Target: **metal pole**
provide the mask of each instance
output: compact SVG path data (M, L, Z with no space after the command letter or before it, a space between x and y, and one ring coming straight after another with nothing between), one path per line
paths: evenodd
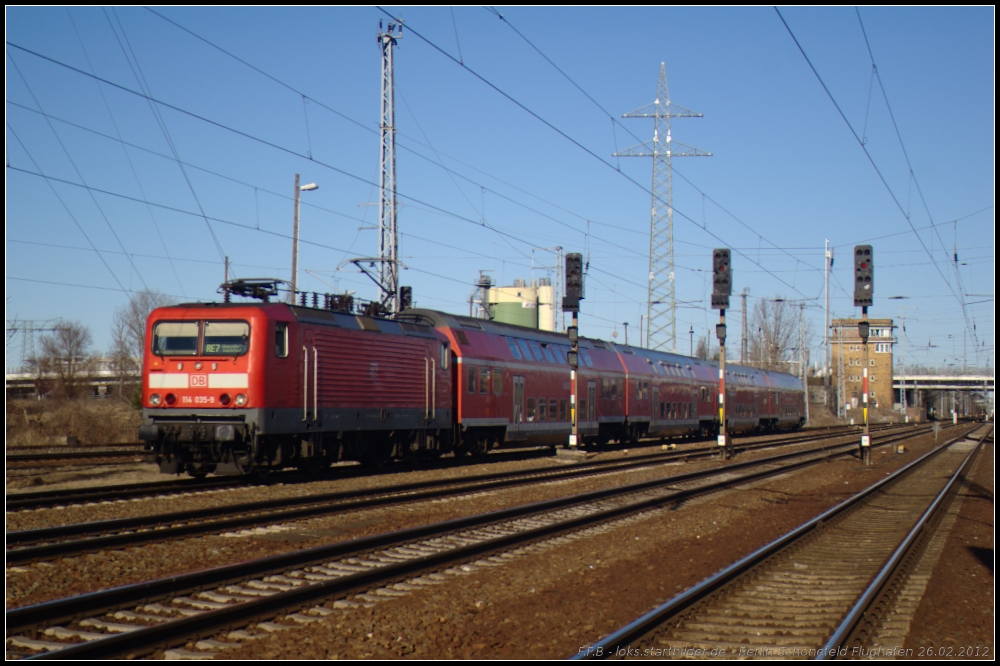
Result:
M293 239L291 286L291 293L289 297L289 302L294 305L295 303L295 295L297 288L297 274L299 234L300 186L299 187L300 178L299 174L295 174L294 185L294 206Z
M806 365L805 344L804 311L804 304L800 302L800 362L801 374L804 387L804 392L805 418L807 423L809 420L809 400L808 377Z
M863 414L864 420L863 429L863 433L861 441L861 454L862 460L865 465L870 465L870 444L869 421L869 411L868 407L869 397L869 363L868 330L867 324L868 320L868 306L862 306L862 320L865 325L859 330L862 332L863 354L863 408Z
M689 333L690 343L690 349L689 354L692 358L693 356L693 324L692 326L691 324Z
M572 432L570 440L570 445L576 447L579 443L579 433L577 401L578 389L578 364L571 367L571 391L570 404L571 410ZM577 333L572 342L572 351L577 355L579 351L578 338L578 311L574 310L572 313L572 326Z
M832 261L832 252L829 247L829 239L826 239L825 254L825 307L824 330L824 377L825 394L828 394L831 384L831 380L832 363L830 360L832 352L830 345L830 326L829 303L829 278Z
M723 448L725 459L733 457L727 430L726 410L725 367L725 342L726 338L725 315L725 309L720 309L720 322L717 328L717 336L719 341L720 351L719 378L719 396L718 401L719 409L720 431L718 437L718 446Z
M747 361L747 349L748 345L747 336L747 302L748 288L744 288L741 295L742 299L742 318L741 341L741 348L740 363L744 365Z

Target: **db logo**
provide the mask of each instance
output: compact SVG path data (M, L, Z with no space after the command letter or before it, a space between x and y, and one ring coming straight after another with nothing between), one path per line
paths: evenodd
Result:
M208 388L208 375L204 374L192 374L189 378L189 388Z

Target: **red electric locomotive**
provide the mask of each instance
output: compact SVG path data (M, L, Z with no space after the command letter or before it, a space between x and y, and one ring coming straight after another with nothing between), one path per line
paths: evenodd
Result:
M342 459L374 461L437 447L449 438L453 422L450 356L447 340L430 326L277 303L242 304L190 304L156 309L149 317L143 371L143 421L139 437L152 444L163 473L185 471L197 477L211 472L237 474L289 466L314 467Z
M408 309L393 318L355 313L351 302L326 295L323 307L266 302L276 291L248 291L265 302L179 305L155 310L149 318L143 369L143 421L139 437L150 444L164 473L242 474L286 467L318 468L343 459L373 463L412 455L479 454L506 443L553 446L567 442L572 422L571 375L566 356L570 348L566 335L421 309ZM712 362L581 337L578 374L579 433L584 443L628 442L644 437L673 437L718 432L718 366ZM805 420L801 381L789 375L730 365L727 369L728 426L731 432L796 427Z

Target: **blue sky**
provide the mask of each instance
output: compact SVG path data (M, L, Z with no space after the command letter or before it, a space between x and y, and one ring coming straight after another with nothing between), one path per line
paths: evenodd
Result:
M620 117L655 100L659 62L665 62L672 101L705 115L673 122L673 138L714 155L674 160L676 273L678 350L714 327L718 313L708 309L711 248L734 248L734 293L749 288L751 307L758 298L803 299L814 333L812 359L822 359L823 240L836 248L831 293L832 317L853 316L851 251L855 243L872 243L876 254L876 297L871 317L906 317L905 360L930 365L994 364L995 195L994 8L867 8L860 11L868 46L854 8L785 8L781 13L849 123L845 122L773 8L385 8L408 25L396 53L400 252L417 306L464 313L480 269L502 283L550 274L553 246L584 253L591 261L580 329L589 336L621 339L626 320L633 343L647 297L651 160L611 155L652 136L652 122ZM227 255L237 277L290 277L293 174L320 187L302 196L299 288L318 291L349 290L373 299L375 287L352 269L336 271L345 258L377 255L378 192L380 52L375 35L386 14L376 8L7 8L6 111L6 319L74 319L92 328L96 352L108 348L111 314L134 292L148 287L185 301L215 299ZM19 338L7 347L7 367L19 362ZM740 320L736 298L729 319Z

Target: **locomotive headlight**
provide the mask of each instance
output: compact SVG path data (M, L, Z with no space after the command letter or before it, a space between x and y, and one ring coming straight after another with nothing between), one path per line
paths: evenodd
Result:
M247 396L244 394L237 394L235 401L236 406L244 406L247 402Z
M149 399L149 403L153 406L158 406L161 402L161 396L155 393L150 395Z

